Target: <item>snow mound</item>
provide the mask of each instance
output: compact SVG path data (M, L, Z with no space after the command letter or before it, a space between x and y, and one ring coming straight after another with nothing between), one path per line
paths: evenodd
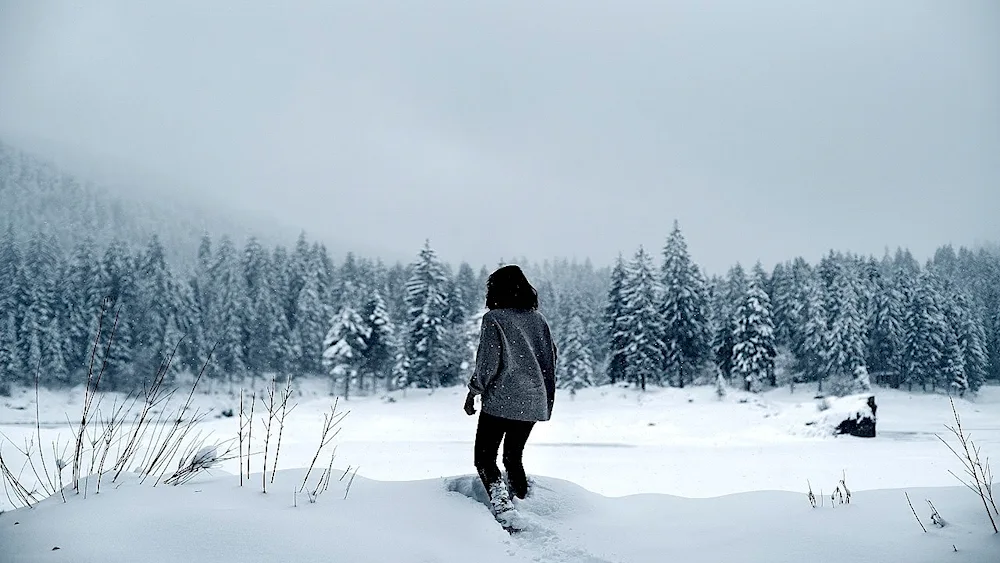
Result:
M825 397L816 401L811 408L802 409L803 412L795 413L793 420L789 427L790 433L802 436L815 437L828 437L843 433L840 429L842 423L846 421L859 421L865 419L876 420L876 414L869 403L871 397L870 393L838 397Z
M878 561L937 562L945 560L967 563L994 562L1000 546L974 497L962 488L909 490L914 499L930 498L949 524L946 528L930 527L926 534L916 525L900 490L855 492L850 505L811 509L803 493L759 492L704 499L695 499L649 494L618 498L603 497L566 481L536 477L528 497L514 505L525 524L524 531L512 536L503 531L484 504L485 493L476 475L408 482L378 482L358 476L348 494L346 481L334 481L314 505L293 494L303 477L303 470L280 471L267 496L260 493L258 473L242 488L234 475L199 475L181 487L154 487L126 479L120 486L89 498L67 495L68 503L55 496L34 507L0 514L1 560L22 563L60 560L81 563L212 561L324 563L373 561L412 562L591 562L730 561L780 563ZM741 522L768 522L767 526L737 525Z

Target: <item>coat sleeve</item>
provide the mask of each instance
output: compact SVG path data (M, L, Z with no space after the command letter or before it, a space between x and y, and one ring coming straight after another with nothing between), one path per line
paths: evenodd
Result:
M488 317L484 316L482 323L480 338L476 356L476 367L468 385L470 392L475 395L483 394L495 378L500 368L502 341L499 328L494 320Z
M550 374L546 377L545 384L547 395L547 404L549 416L551 417L554 404L555 395L557 380L558 349L556 344L547 325L546 326L546 334L551 344L552 355L551 359L552 363L552 369Z

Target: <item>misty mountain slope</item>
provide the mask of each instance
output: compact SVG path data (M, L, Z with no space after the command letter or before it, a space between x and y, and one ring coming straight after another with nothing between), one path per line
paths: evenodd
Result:
M11 225L17 237L23 239L40 230L55 236L60 243L68 247L85 236L91 237L101 247L116 239L138 246L144 245L154 233L158 235L172 261L179 264L189 264L195 255L199 238L205 231L217 235L225 234L239 238L253 233L265 239L273 238L254 230L249 222L174 201L167 197L156 198L129 193L125 189L113 190L78 177L41 158L0 142L0 229Z

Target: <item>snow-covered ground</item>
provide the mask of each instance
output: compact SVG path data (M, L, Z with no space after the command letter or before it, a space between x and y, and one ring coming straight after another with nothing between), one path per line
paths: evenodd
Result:
M806 422L821 418L810 388L791 393L783 388L756 397L734 392L720 402L711 388L655 389L645 393L608 387L559 394L553 420L537 426L524 455L528 472L539 479L535 494L519 507L530 525L522 537L507 537L482 505L468 499L478 495L471 465L475 419L462 412L464 390L412 391L390 403L378 397L358 397L339 404L350 412L337 439L337 468L361 467L347 501L338 481L316 504L293 506L292 491L316 450L323 415L333 403L321 382L303 382L282 440L278 479L266 498L252 485L240 490L235 459L179 488L127 485L99 497L48 500L38 508L0 514L0 546L13 546L14 561L174 561L201 552L194 560L275 561L466 561L470 560L613 561L897 561L1000 561L1000 538L993 536L978 500L947 472L961 467L936 437L952 419L948 397L877 389L879 436L874 439L820 437ZM987 454L1000 455L1000 388L988 387L974 400L955 400L965 426ZM66 419L79 413L80 394L41 392L42 443L70 437ZM34 391L18 391L13 398L0 399L0 431L17 444L34 433ZM844 472L855 496L851 505L811 510L805 498L806 482L828 494ZM951 525L922 534L899 489L908 489L923 520L929 525L925 498L931 499ZM238 399L221 392L196 396L196 406L220 411L238 407ZM238 420L220 416L201 425L220 439L235 437Z

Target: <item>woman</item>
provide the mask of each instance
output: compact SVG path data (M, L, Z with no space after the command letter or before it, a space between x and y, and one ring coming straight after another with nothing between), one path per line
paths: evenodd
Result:
M496 270L488 279L486 305L489 310L483 318L474 374L469 382L465 410L470 416L475 414L474 397L480 394L482 411L479 418L474 450L475 465L497 514L512 508L510 493L523 500L528 492L528 484L522 462L522 452L535 422L550 420L554 400L557 351L547 323L538 310L538 295L518 266L509 265ZM509 491L502 481L496 458L502 440L504 445L503 462L507 472Z

